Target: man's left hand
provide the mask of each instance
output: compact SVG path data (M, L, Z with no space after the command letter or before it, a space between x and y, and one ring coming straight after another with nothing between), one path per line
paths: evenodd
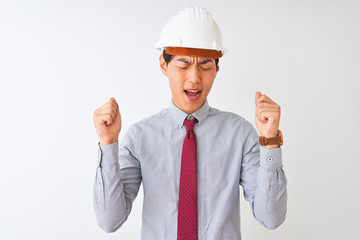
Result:
M255 118L256 126L259 132L260 136L265 136L263 137L269 138L276 137L278 131L280 119L280 106L278 105L272 100L267 96L262 94L261 92L256 92L255 97L255 106L256 104ZM277 147L280 145L274 146L269 145L270 148Z

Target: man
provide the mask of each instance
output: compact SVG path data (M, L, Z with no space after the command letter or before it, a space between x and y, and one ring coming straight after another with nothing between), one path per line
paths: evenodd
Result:
M168 78L172 97L169 108L130 126L120 144L117 139L121 128L121 118L117 103L113 97L103 106L95 110L93 119L99 139L99 160L94 187L94 207L98 223L107 232L114 232L126 221L142 180L144 192L143 213L141 239L184 239L188 240L197 239L217 240L222 239L240 239L239 184L243 187L245 199L249 201L255 218L267 228L273 229L279 226L285 219L287 197L286 190L286 179L282 166L281 149L282 135L278 128L280 119L280 107L267 96L257 92L255 96L256 111L255 118L260 138L255 129L247 120L233 113L225 112L212 108L208 105L207 98L219 68L218 59L226 52L222 45L221 33L211 15L205 9L188 7L168 22L164 27L157 47L163 50L159 58L161 71Z

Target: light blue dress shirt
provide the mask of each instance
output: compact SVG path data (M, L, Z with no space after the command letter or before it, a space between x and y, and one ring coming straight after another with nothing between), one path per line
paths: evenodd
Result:
M210 107L207 101L193 116L199 121L194 128L197 140L198 222L198 240L230 240L241 239L240 228L239 184L243 189L245 199L249 201L254 217L267 228L273 229L279 226L285 219L287 204L286 177L282 167L281 147L270 150L260 145L256 129L246 120L242 117L233 113L221 111ZM126 220L131 211L133 201L137 195L141 182L143 183L144 198L143 202L141 240L175 240L177 236L177 220L179 184L182 146L186 131L183 121L187 118L192 117L179 109L171 102L170 107L156 114L131 125L120 142L102 146L99 145L98 164L94 186L94 208L99 226L107 232L112 232L118 229Z

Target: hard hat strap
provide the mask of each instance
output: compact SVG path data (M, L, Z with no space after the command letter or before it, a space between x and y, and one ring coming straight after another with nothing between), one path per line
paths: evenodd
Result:
M176 55L195 56L203 57L208 58L218 59L218 58L222 57L222 53L221 51L206 49L193 48L175 47L167 47L165 51L167 54Z

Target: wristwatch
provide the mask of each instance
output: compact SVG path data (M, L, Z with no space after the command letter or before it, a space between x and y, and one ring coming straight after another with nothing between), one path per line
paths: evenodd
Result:
M268 138L261 136L259 136L259 141L260 145L264 146L268 145L272 145L277 144L283 145L283 136L281 130L278 130L277 136L272 138Z

